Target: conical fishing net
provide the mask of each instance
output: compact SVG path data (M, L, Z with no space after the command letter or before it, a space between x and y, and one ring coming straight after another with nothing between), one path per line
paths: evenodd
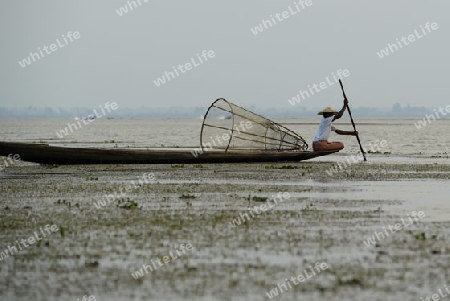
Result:
M208 109L204 117L200 138L200 144L203 149L214 149L227 151L236 150L291 151L307 151L308 145L302 137L287 128L264 117L236 105L222 98L215 101Z

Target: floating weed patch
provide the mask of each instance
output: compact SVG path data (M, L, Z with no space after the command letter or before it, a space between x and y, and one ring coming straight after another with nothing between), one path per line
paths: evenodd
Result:
M268 198L269 197L264 197L254 196L252 197L249 193L248 197L244 197L244 199L250 202L250 201L261 202L266 202Z
M362 280L356 278L352 278L347 280L345 280L340 277L338 277L337 281L339 286L343 286L347 285L354 286L356 285L361 286L362 284Z
M267 201L268 197L263 197L253 196L252 199L253 201L258 202L265 202Z
M269 166L265 166L265 169L299 169L300 167L289 165L277 166L271 165Z
M370 150L366 153L371 154L381 154L381 151L372 151Z
M178 198L183 199L191 199L196 198L196 196L187 194L185 194L187 195L183 194Z
M138 207L138 203L133 200L127 199L126 201L123 199L121 199L117 202L120 203L116 206L119 208L129 210L139 209Z
M290 165L284 165L279 169L299 169L299 167Z
M46 169L52 169L57 168L60 166L56 164L43 164L43 167Z
M69 207L70 209L71 207L71 202L67 202L64 198L64 200L58 199L55 203L55 204L60 205L65 205ZM79 204L77 202L76 206L79 208Z
M425 233L424 232L420 233L413 236L418 240L423 240L427 239L425 237Z
M279 168L273 165L269 165L271 166L265 166L265 169L277 169Z
M185 167L184 164L171 164L171 168L184 168Z
M313 204L307 204L306 207L302 208L301 210L302 212L309 211L313 211L317 210L316 206L315 208Z

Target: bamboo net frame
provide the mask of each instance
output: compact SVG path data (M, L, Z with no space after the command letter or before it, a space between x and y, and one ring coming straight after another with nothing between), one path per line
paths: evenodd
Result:
M233 150L244 150L253 151L257 150L266 151L307 151L308 145L301 136L280 124L230 102L223 98L220 98L213 102L207 111L204 117L200 135L200 144L203 151L206 148L226 151Z

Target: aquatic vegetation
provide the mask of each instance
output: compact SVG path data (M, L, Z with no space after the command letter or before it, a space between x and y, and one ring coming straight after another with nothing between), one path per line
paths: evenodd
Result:
M133 200L130 200L129 198L126 200L122 199L117 201L119 204L117 206L118 208L130 210L139 209L138 207L138 203Z
M369 150L366 152L369 154L381 154L382 152L378 150L379 151L375 151Z
M351 278L347 280L345 280L340 277L338 277L337 280L339 286L350 285L350 286L354 286L356 285L361 286L362 284L362 280L355 278Z
M277 166L271 165L269 166L265 166L265 169L298 169L301 167L289 165Z
M171 168L183 168L186 166L183 164L171 164Z
M302 212L309 211L314 211L318 209L311 203L309 204L308 204L303 208L301 210Z
M197 197L194 195L187 194L183 194L178 198L183 199L192 199Z
M418 240L425 240L425 234L423 231L422 233L416 234L413 236Z
M268 166L265 166L265 169L278 169L276 166L272 165Z
M266 202L268 198L269 197L262 197L254 196L250 199L253 201L258 202Z
M56 164L43 164L43 167L46 169L52 169L57 168L60 166Z

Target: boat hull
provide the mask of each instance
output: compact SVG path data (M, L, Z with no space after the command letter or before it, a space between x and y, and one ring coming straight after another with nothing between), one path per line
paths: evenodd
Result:
M63 165L76 164L112 164L116 163L125 164L165 164L230 163L267 162L300 161L331 154L335 152L291 152L245 151L230 151L226 152L212 151L206 151L194 157L192 150L143 149L112 149L90 148L79 148L52 146L47 144L37 144L6 142L0 142L0 156L5 156L18 154L23 161L47 164L59 164Z

